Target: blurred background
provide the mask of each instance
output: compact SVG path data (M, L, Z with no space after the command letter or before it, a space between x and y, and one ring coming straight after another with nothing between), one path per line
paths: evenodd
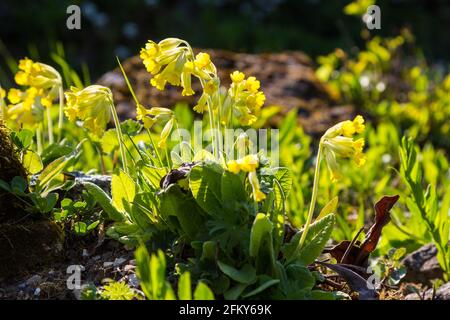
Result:
M343 8L351 1L347 0L326 1L322 0L162 0L120 0L100 1L46 0L32 1L0 0L0 79L5 87L11 85L13 62L24 56L51 63L51 52L64 53L66 61L77 71L88 71L93 80L116 66L115 55L122 59L136 54L148 39L159 40L170 36L184 38L195 47L228 49L239 52L276 52L288 50L302 50L313 58L330 52L339 47L346 51L363 46L361 34L362 24L360 17L343 14ZM416 42L429 62L445 67L450 55L450 44L448 35L450 31L450 1L440 0L393 0L376 2L382 9L382 29L371 33L383 36L397 34L401 27L409 27L416 38ZM73 3L81 7L81 30L70 30L66 29L67 7Z

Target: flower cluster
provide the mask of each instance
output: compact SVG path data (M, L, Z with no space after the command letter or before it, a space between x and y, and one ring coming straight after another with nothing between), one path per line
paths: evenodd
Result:
M337 159L340 158L352 158L358 167L365 163L366 159L363 153L362 153L364 145L364 139L361 138L354 140L353 136L358 133L362 133L365 128L363 116L357 115L353 121L348 120L339 123L327 130L321 139L321 145L323 149L325 159L333 180L338 180L341 176L338 168Z
M110 89L99 85L92 85L81 90L72 86L70 91L66 92L65 95L67 102L64 112L70 121L74 121L77 119L84 121L82 125L99 138L103 133L107 124L111 118L112 93L111 93Z
M42 118L43 107L51 107L54 100L57 96L62 83L59 73L52 67L43 63L35 62L27 58L25 58L19 61L19 70L15 76L15 82L19 85L29 87L24 90L20 90L15 88L10 89L7 95L8 100L10 104L4 112L4 117L14 121L20 124L25 124L32 125L43 119Z
M43 116L43 107L40 101L39 90L34 87L31 87L23 91L13 88L9 90L7 97L11 105L5 110L4 117L10 120L14 121L19 124L33 125L37 123L42 120Z
M240 159L236 160L232 160L228 161L227 165L228 171L233 172L231 173L237 174L242 171L248 173L248 178L249 182L252 187L253 195L254 199L258 202L264 200L267 196L261 191L259 181L257 176L256 171L259 165L258 157L254 154L251 155L248 155Z
M141 49L140 56L148 72L153 75L150 84L160 90L164 90L166 84L168 83L174 86L180 86L183 88L182 95L189 96L195 93L191 86L191 77L193 75L202 80L209 81L216 77L216 69L207 53L198 53L195 57L191 48L185 41L174 38L169 38L163 40L158 43L150 41Z
M37 90L37 96L39 96L41 104L46 107L51 107L53 100L57 97L59 88L62 84L61 78L58 72L52 67L43 63L35 62L27 58L25 58L19 61L19 70L15 76L15 80L18 85L24 86L28 86ZM17 98L19 97L18 93L13 95ZM14 103L18 102L11 102Z
M142 121L146 129L150 129L156 122L168 120L165 125L161 133L160 140L158 143L158 147L165 148L167 140L173 128L176 121L174 113L171 109L158 107L153 107L148 109L141 105L138 105L137 110L137 114L136 119Z
M244 73L235 70L230 76L232 83L228 91L228 94L231 99L227 99L224 104L222 116L222 121L227 122L229 117L235 117L241 125L250 125L254 123L259 115L261 107L263 106L266 98L263 92L259 91L260 87L260 83L256 78L251 76L246 79Z

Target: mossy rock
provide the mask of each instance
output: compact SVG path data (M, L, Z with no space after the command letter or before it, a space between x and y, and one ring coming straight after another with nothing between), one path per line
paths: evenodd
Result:
M16 175L26 179L26 172L21 163L14 149L14 147L10 139L9 132L0 120L0 179L9 183ZM16 220L22 219L26 214L23 209L23 204L12 195L0 188L0 223L10 222Z
M12 195L7 192L0 189L0 279L17 275L29 271L42 265L46 265L50 263L62 253L64 235L60 227L53 222L38 216L32 216L27 212L20 201ZM26 179L27 175L21 163L10 139L9 132L0 120L0 179L9 183L15 176L20 176Z

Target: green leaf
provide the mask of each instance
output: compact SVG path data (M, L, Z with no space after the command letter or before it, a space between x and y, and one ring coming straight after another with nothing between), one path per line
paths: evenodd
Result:
M85 235L87 232L87 227L86 223L82 222L76 222L73 226L73 228L74 232L78 235Z
M224 298L227 300L236 300L241 296L242 292L246 289L248 285L239 283L224 293Z
M159 189L161 179L166 175L167 171L165 168L160 168L149 166L143 166L140 170L140 171L148 182L156 189Z
M33 131L27 129L23 129L17 133L13 132L11 134L11 138L13 142L19 149L24 150L28 148L31 145L34 134Z
M70 154L66 156L61 157L55 160L45 167L37 179L36 183L35 192L40 193L45 189L52 179L53 179L62 173L62 171L66 169L72 162L78 154L78 148Z
M203 282L199 282L194 292L194 300L214 300L214 295L210 288L204 283Z
M125 216L114 207L111 202L111 198L101 188L94 184L89 182L83 182L83 185L89 194L93 196L107 214L110 219L116 221L125 221Z
M223 210L221 190L221 185L223 169L219 165L211 163L212 164L201 164L193 167L189 175L189 185L195 200L199 206L209 214L213 216L217 216L221 214Z
M331 213L336 213L336 211L338 203L338 196L336 196L333 198L324 206L316 219L316 220L320 220L321 219L327 215Z
M247 298L253 296L254 296L262 292L270 287L280 283L280 280L278 279L271 279L267 277L263 277L265 278L261 278L259 286L255 289L247 293L242 296L243 298Z
M190 273L188 272L184 272L180 277L178 283L178 296L179 300L192 300L191 286L191 282Z
M157 254L154 254L150 257L145 246L141 245L135 252L137 268L137 274L141 282L141 288L148 299L155 300L172 300L176 298L169 283L165 280L166 272L166 262L164 254L161 250L158 250Z
M111 184L112 202L116 209L121 212L125 212L130 211L131 204L134 200L136 193L135 187L135 183L129 175L122 170L121 169L118 175L113 175Z
M160 200L159 211L162 218L174 232L181 233L185 233L191 241L201 230L205 226L203 218L206 215L193 198L189 195L182 191L180 187L176 184L173 184L159 194Z
M131 119L126 119L128 120L123 121L120 125L121 130L124 135L134 136L138 134L139 134L142 129L142 125L138 122Z
M59 144L52 144L50 145L44 149L41 155L42 163L46 165L52 161L56 159L67 155L74 151L74 148L72 147L67 146Z
M1 179L0 180L0 188L8 192L11 192L11 189L9 183L8 183L5 181Z
M255 257L258 255L262 241L263 237L270 236L271 238L273 225L267 216L263 213L259 213L255 218L251 231L249 253L251 257Z
M287 198L289 194L292 187L292 175L291 171L287 168L281 167L277 168L274 168L274 173L275 179L277 179L280 184L284 194L285 198Z
M87 231L90 231L94 229L99 225L100 221L101 220L97 220L93 222L87 226Z
M24 194L25 191L27 187L27 182L23 177L19 176L16 176L12 179L11 184L11 188L14 193L23 194Z
M42 170L43 169L43 165L41 159L38 154L30 150L29 150L24 154L23 161L23 165L27 172L31 174L36 174Z
M119 145L117 137L117 133L115 129L110 129L106 131L105 132L100 141L102 147L102 151L108 154L115 150L119 148Z
M335 214L330 214L311 224L309 230L302 248L298 248L298 246L303 230L299 231L292 239L290 243L284 246L283 251L285 256L288 261L297 260L306 265L313 263L317 257L321 254L325 246L331 235L335 221Z
M243 284L250 284L254 282L256 278L256 270L249 264L245 264L240 270L233 267L220 261L216 261L221 271L233 280Z

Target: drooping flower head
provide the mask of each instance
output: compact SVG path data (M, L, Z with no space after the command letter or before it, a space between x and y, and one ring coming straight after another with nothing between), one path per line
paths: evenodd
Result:
M153 41L149 40L145 47L141 49L140 56L148 72L152 74L151 85L160 90L164 90L166 83L176 86L182 86L183 90L182 94L186 96L195 94L191 87L191 76L193 75L202 79L211 79L217 71L212 63L207 53L198 53L195 57L191 48L185 41L175 38L168 38L157 43Z
M83 126L96 136L100 137L103 133L107 124L111 118L111 114L112 94L109 88L98 85L93 85L82 89L71 87L71 91L65 93L67 103L64 110L66 115L70 121L74 121L77 119L84 121Z
M327 130L321 139L321 145L323 149L325 160L330 171L332 180L338 180L341 176L337 161L337 160L346 158L353 159L356 165L361 166L365 163L366 159L363 153L364 139L360 138L355 140L353 136L356 134L362 133L365 128L363 116L357 115L353 121L348 120L339 123Z
M34 62L27 58L19 60L19 70L15 76L15 80L18 85L36 88L41 99L41 104L46 107L50 107L52 105L52 101L57 97L59 88L62 84L61 77L57 70L50 66L39 62Z

